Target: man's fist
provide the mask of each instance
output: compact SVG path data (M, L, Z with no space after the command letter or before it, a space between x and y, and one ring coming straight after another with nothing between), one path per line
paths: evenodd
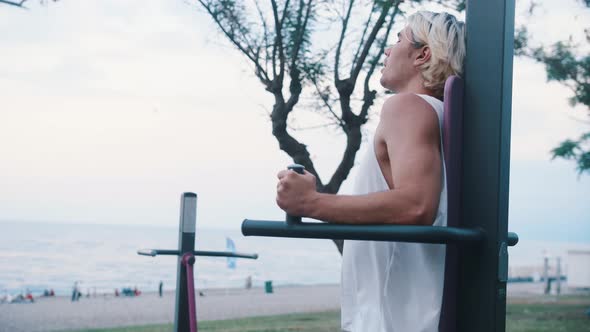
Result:
M283 170L278 173L277 195L276 198L277 205L287 213L296 216L310 216L311 210L311 206L317 194L316 187L316 180L315 176L307 171L303 174L299 174L292 170Z

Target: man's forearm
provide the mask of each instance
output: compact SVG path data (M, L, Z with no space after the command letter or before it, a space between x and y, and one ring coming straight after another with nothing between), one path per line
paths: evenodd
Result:
M332 223L353 224L432 224L433 218L432 208L428 208L420 198L413 198L417 196L401 190L390 190L383 192L378 192L365 195L338 195L318 193L310 204L309 217Z

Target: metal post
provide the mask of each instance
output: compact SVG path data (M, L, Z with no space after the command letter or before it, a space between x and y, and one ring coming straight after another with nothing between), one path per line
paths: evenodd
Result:
M550 285L548 269L549 270L548 258L549 260L548 256L545 256L544 259L543 278L543 280L546 286L545 287L544 294L549 294L550 290Z
M185 266L182 263L183 255L188 252L193 253L195 246L196 212L197 194L188 192L182 194L181 199L179 230L179 238L178 249L180 253L178 257L176 294L175 321L174 331L178 332L185 331L190 331L189 303L188 300L187 274Z
M514 43L514 0L498 0L492 1L470 0L467 5L466 25L467 33L467 46L465 68L465 92L463 124L463 145L461 214L463 227L482 228L487 236L477 250L460 250L459 283L457 317L458 331L498 332L505 331L507 268L508 264L507 242L511 104L512 94L512 67Z
M556 268L556 295L560 295L561 289L561 257L557 257L556 260L557 267Z

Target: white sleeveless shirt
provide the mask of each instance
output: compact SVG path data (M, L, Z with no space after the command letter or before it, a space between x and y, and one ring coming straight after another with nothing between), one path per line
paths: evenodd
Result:
M343 331L358 332L436 332L438 328L442 300L444 280L445 246L439 244L363 241L345 241L342 265L341 304L341 322ZM360 195L390 190L379 166L374 149L374 140L371 140L360 163L352 194ZM447 204L446 171L441 143L442 179L442 188L434 226L447 226ZM443 103L436 98L426 95L419 95L432 106L438 117L442 143Z

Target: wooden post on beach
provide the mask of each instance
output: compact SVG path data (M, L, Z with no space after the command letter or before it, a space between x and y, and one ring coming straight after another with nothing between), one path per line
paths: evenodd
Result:
M187 277L186 269L182 263L182 258L185 253L195 251L196 210L197 196L195 193L183 193L181 197L180 219L179 226L179 238L178 249L180 253L178 256L176 294L175 317L175 324L174 331L190 331Z

